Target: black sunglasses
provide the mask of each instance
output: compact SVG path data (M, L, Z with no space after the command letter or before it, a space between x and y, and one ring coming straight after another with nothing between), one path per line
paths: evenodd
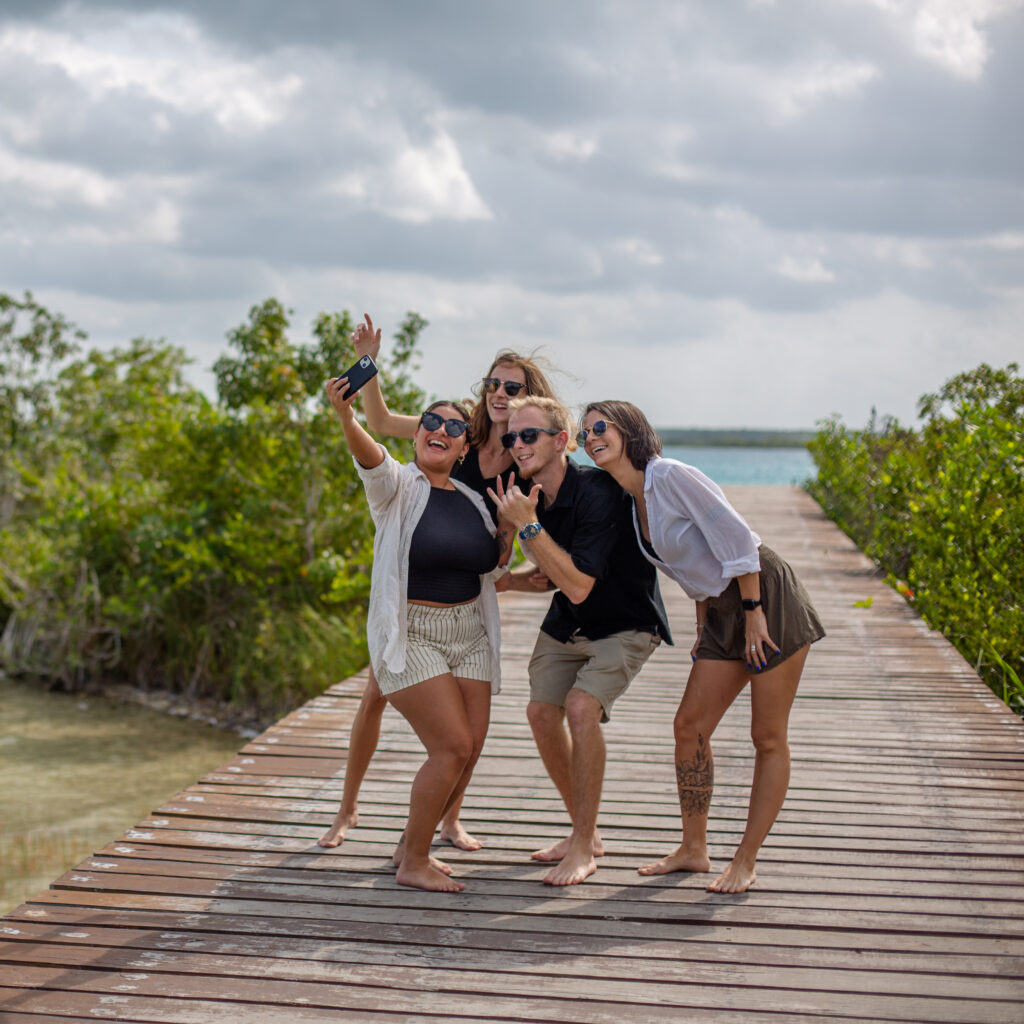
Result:
M445 419L434 411L426 411L421 414L420 423L427 431L436 431L443 425L448 436L454 439L462 436L468 428L468 424L463 420L456 418Z
M540 433L551 435L558 435L561 431L549 428L526 427L520 431L513 431L506 433L501 436L501 442L504 448L509 449L513 447L518 437L521 438L524 444L528 445L532 445L536 443Z
M503 386L506 393L511 399L515 397L528 386L524 383L512 381L503 381L497 378L489 377L482 380L483 389L485 393L492 393L497 392L499 388Z
M602 436L606 431L608 427L614 425L603 420L599 420L594 423L590 429L582 429L577 433L576 438L578 444L584 445L590 433L597 437Z

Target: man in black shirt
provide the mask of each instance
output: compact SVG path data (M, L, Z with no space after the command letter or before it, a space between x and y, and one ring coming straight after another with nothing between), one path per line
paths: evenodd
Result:
M566 451L572 425L567 411L552 399L533 397L513 400L507 440L521 476L532 484L528 494L515 484L505 493L492 494L502 516L514 524L536 569L512 574L506 588L527 591L557 589L543 623L529 666L531 699L526 712L545 767L564 800L573 825L570 837L532 856L538 860L559 862L543 880L550 885L579 884L596 870L595 857L604 853L596 823L604 775L605 747L600 725L609 718L611 707L662 639L672 643L654 567L640 553L632 527L630 499L607 473L569 461Z

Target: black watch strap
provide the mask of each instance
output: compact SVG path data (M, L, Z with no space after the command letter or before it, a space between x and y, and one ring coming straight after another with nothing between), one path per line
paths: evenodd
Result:
M763 606L761 599L741 599L741 603L744 611L753 611L757 608Z

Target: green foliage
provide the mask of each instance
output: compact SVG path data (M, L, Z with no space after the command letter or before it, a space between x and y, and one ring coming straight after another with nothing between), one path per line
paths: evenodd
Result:
M1000 371L984 364L949 380L939 392L920 398L921 429L908 431L891 419L878 424L874 416L864 431L850 430L835 419L825 422L809 447L819 470L809 489L825 510L889 575L891 580L933 627L940 629L979 670L990 686L1020 712L1024 712L1024 695L1019 688L1024 669L1024 455L1024 382L1015 363Z
M214 366L220 401L213 403L185 380L186 356L165 343L138 339L125 349L90 352L50 377L37 373L31 403L20 401L18 429L5 451L19 487L0 528L0 664L9 673L30 674L69 688L106 678L230 699L274 715L366 664L364 631L373 535L363 493L336 416L323 397L323 383L351 362L349 314L320 314L307 345L290 342L288 313L273 299L251 309L248 321L228 334L229 350ZM393 410L414 413L425 399L409 380L408 369L425 320L410 313L381 379ZM38 347L38 365L23 344L26 371L5 381L8 391L71 350L51 344ZM62 320L32 306L40 323L68 331Z

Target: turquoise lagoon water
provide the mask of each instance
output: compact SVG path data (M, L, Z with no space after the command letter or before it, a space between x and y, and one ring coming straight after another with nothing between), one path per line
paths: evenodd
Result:
M814 475L814 464L809 452L803 448L731 447L718 446L666 446L663 452L664 456L695 466L720 485L751 484L801 484ZM590 460L579 450L572 455L578 462L590 464Z

